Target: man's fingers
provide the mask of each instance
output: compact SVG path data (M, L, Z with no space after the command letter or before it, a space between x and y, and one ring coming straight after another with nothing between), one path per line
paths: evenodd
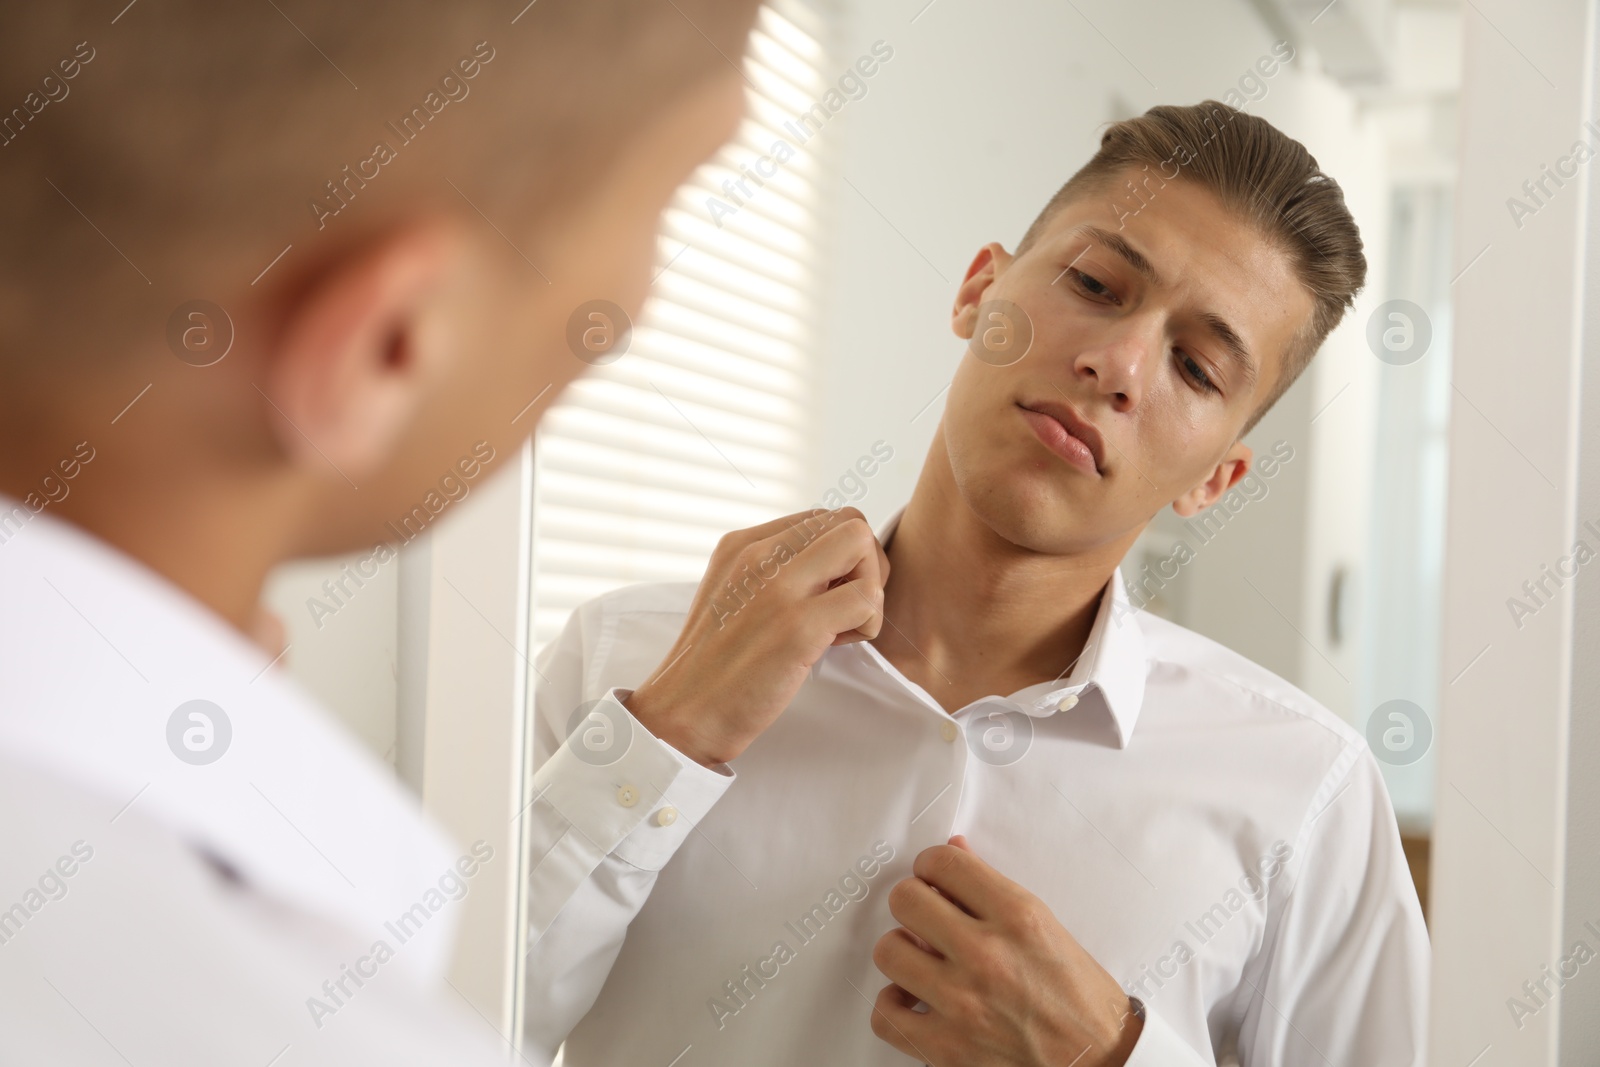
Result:
M874 947L872 960L881 973L899 987L931 1005L938 1006L940 959L919 946L917 937L902 927L883 934Z
M922 851L913 862L913 874L934 887L967 912L980 919L1003 917L1010 902L1015 901L1021 891L1019 887L975 855L972 851L947 844L933 846Z
M811 586L826 587L829 583L869 576L881 584L877 540L870 527L860 518L836 523L806 544L796 558L784 565L786 569L792 569L796 580Z
M835 645L876 638L882 623L882 594L889 564L887 555L858 509L844 508L834 512L802 512L731 536L749 538L764 531L771 536L739 542L735 547L762 584L780 580L795 594L825 601L823 612Z
M824 537L842 527L858 522L865 525L865 517L854 507L828 511L816 510L798 513L789 517L786 525L765 535L763 546L768 556L774 552L781 541L796 555L810 548Z
M739 547L776 537L803 525L808 537L813 537L842 522L864 517L860 511L852 507L846 507L835 511L813 508L783 516L753 527L732 531L723 538L723 543ZM797 549L805 543L803 539L790 547Z
M890 561L881 543L874 537L873 542L878 560L878 571L872 587L863 587L862 594L869 599L875 599L879 609L867 625L837 636L834 643L838 645L864 640L869 641L877 638L888 618L882 612L883 601L890 570Z
M832 644L837 645L875 638L882 624L882 589L873 578L860 578L840 585L822 594L818 602L823 605L824 624L835 634Z
M881 584L886 584L889 576L891 567L889 558L881 543L874 534L873 543L878 561L878 578Z
M929 1017L914 1010L918 998L896 985L889 985L880 991L874 1003L871 1019L872 1033L899 1051L921 1063L930 1063L932 1059L917 1046L918 1039L923 1037L922 1044L932 1044L925 1039L930 1023Z
M939 955L948 958L955 955L959 940L971 932L975 920L926 882L916 877L903 880L891 888L888 899L891 916L910 932L925 942Z

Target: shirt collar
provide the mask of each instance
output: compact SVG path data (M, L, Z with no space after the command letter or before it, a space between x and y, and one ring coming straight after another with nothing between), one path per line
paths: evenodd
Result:
M233 869L258 892L361 933L382 934L382 927L434 887L455 856L450 844L388 770L253 645L218 616L160 575L84 531L0 494L0 671L7 697L0 718L0 751L43 768L129 812L160 823L202 853ZM185 729L206 727L178 713L181 706L199 699L220 707L230 737L221 756L209 764L181 757ZM447 964L455 919L437 916L408 945L404 969L437 976ZM213 745L224 729L213 721Z
M1114 728L1119 749L1128 746L1142 707L1148 663L1144 634L1118 566L1109 580L1084 648L1066 678L1043 682L1011 694L1007 699L1025 713L1040 718L1061 711L1080 715L1100 713L1108 716ZM880 542L888 544L906 509L902 505L877 531Z

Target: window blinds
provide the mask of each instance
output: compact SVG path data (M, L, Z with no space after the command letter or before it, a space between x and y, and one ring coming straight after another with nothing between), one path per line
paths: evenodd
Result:
M835 18L832 0L771 0L760 12L742 68L747 85L747 115L735 138L678 190L663 216L653 290L625 354L577 381L545 416L535 442L533 516L533 639L537 649L557 635L575 606L610 589L641 581L696 580L720 535L800 508L809 416L808 353L816 312L818 249L831 165L827 130L800 141L794 124L830 89Z

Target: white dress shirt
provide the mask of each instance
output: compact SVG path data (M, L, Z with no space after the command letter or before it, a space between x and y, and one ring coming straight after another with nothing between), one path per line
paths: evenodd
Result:
M383 767L227 624L160 576L78 529L0 496L6 534L0 547L0 947L0 1063L240 1065L484 1063L503 1060L504 1042L441 983L454 937L456 903L485 865L509 860L451 846Z
M548 1059L565 1037L565 1067L912 1063L871 1033L871 1002L886 981L870 960L874 942L894 926L886 895L921 850L963 833L981 858L1032 892L1147 1011L1133 1065L1241 1063L1249 1067L1394 1067L1423 1063L1429 946L1382 777L1360 734L1300 690L1214 641L1130 607L1119 571L1110 582L1084 651L1066 678L974 702L951 716L865 642L829 649L793 702L731 768L705 769L654 737L618 702L660 663L685 621L693 585L635 585L582 606L540 658L536 711L528 1010L531 1056Z

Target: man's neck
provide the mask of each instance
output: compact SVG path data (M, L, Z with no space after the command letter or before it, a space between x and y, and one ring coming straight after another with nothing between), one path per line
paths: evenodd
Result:
M873 645L887 660L952 713L984 696L1009 694L1038 683L1068 677L1085 645L1109 580L1127 546L1110 546L1103 552L1071 556L1051 555L1025 549L1002 538L968 506L957 487L942 445L936 440L908 505L886 549L892 566L885 592L885 623Z
M41 472L52 473L55 456L73 456L71 445L52 444L26 453L16 449L0 461L0 493L13 498L32 511L41 510L56 520L74 525L156 571L252 639L259 639L261 589L269 570L283 554L283 517L301 507L301 500L279 491L263 506L260 486L245 487L238 479L215 478L202 492L194 466L180 469L179 460L134 451L138 447L126 439L117 446L99 442L92 461L82 464L70 481L54 476L61 497L51 501L39 491ZM13 536L37 536L37 532L22 527Z

